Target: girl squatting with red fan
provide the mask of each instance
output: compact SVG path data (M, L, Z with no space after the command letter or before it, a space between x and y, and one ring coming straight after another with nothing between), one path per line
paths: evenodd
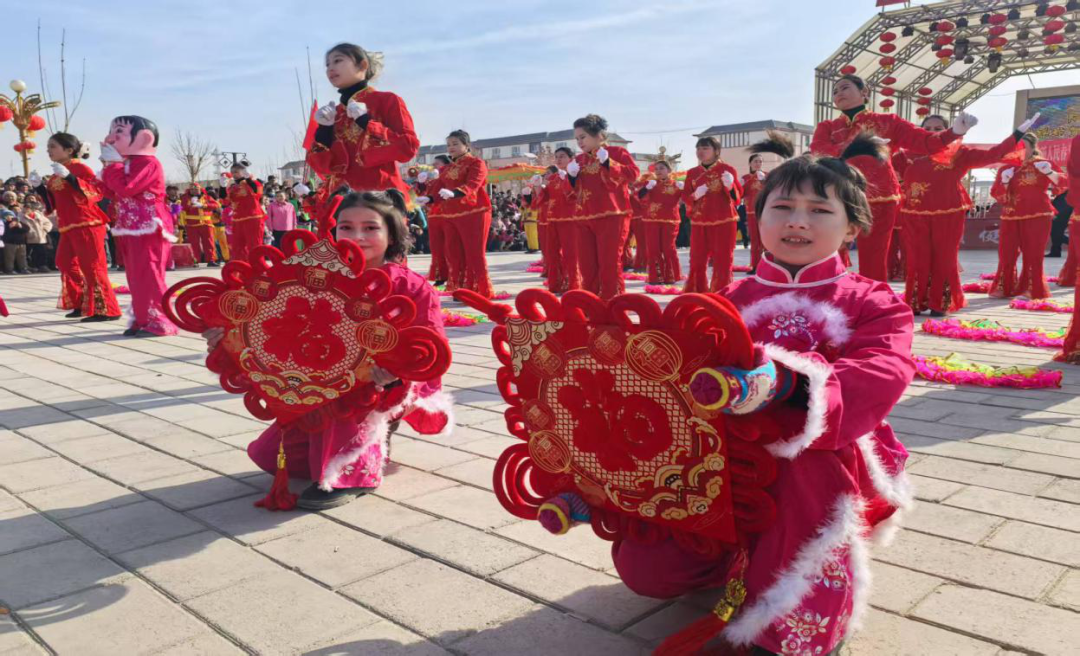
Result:
M864 177L846 158L885 158L878 145L863 135L845 148L844 159L806 155L785 162L767 176L755 204L765 253L754 276L736 282L720 292L737 306L756 343L756 367L750 371L729 367L699 369L690 378L690 394L703 409L727 413L729 423L770 427L782 436L766 447L776 459L778 475L768 489L778 511L774 524L750 540L745 553L745 601L719 634L742 654L833 654L862 618L869 592L868 537L881 535L912 499L904 468L907 452L884 420L915 374L911 354L913 322L911 311L886 284L846 271L836 251L873 227ZM670 599L700 589L725 587L737 556L709 558L668 539L655 543L624 540L613 543L614 564L627 586L641 595ZM563 532L572 522L588 520L588 508L576 495L560 495L540 508L539 521L552 532ZM695 635L677 634L660 648L660 653L689 653L686 646L703 637L700 625L690 625Z

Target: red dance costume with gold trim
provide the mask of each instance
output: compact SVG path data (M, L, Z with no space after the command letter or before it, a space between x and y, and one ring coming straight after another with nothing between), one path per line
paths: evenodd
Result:
M691 224L690 268L684 288L684 292L715 292L729 284L733 277L733 255L737 237L738 206L743 192L736 169L721 159L708 166L700 164L687 172L683 194ZM731 187L725 186L722 180L724 173L729 173L734 180ZM695 191L702 185L707 187L706 193L699 199L694 198ZM713 269L711 279L708 275L708 266L711 260Z
M191 245L195 262L213 263L217 261L214 237L214 212L220 210L221 206L216 200L208 196L205 190L200 185L192 184L181 197L181 208L180 221L184 228L188 243ZM197 196L192 191L199 191Z
M756 173L752 172L743 176L742 180L743 192L743 199L747 220L747 230L750 238L751 250L751 268L755 270L764 252L756 211L756 198L765 183L757 178Z
M430 200L429 207L436 207L443 224L445 248L449 270L447 290L468 289L489 298L494 294L487 267L486 247L492 219L491 202L486 190L487 178L487 167L484 160L467 152L454 160L442 170L438 178L425 184L424 193ZM453 191L454 197L443 199L439 194L443 190Z
M547 234L547 250L545 256L549 272L547 282L548 287L554 294L581 288L581 277L578 261L578 242L577 229L574 219L574 200L573 191L565 174L547 173L544 177L544 186L536 196L548 225ZM553 259L549 261L549 251Z
M676 248L676 240L680 223L679 206L682 201L682 191L675 180L669 178L666 182L657 180L657 184L651 189L646 189L640 200L643 210L643 230L645 237L645 254L650 284L674 284L681 279L681 267Z
M1064 341L1063 349L1054 359L1076 364L1080 362L1080 317L1080 285L1077 284L1074 295L1074 308L1069 328ZM1067 201L1074 209L1074 218L1077 213L1076 208L1080 208L1080 134L1071 140L1069 157L1066 165L1068 192ZM1075 238L1080 242L1080 234Z
M263 244L264 225L266 216L262 206L263 186L258 180L248 177L236 181L228 187L227 195L232 211L232 242L230 246L231 258L245 261L252 250Z

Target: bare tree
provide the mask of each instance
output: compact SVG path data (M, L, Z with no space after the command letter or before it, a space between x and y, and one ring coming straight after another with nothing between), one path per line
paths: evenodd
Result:
M191 132L185 132L178 128L175 133L171 148L172 153L188 173L192 183L197 182L201 171L212 161L214 152L217 148L211 143L201 139Z
M66 29L62 29L60 48L60 75L61 99L64 116L61 131L68 131L71 123L82 101L85 89L86 75L86 62L85 57L81 63L81 71L77 94L73 95L72 102L68 102L66 71ZM48 75L41 52L41 23L39 18L37 29L37 44L39 67L39 74L43 93L47 98L52 98ZM59 123L54 113L51 111L46 113L46 117L51 133Z

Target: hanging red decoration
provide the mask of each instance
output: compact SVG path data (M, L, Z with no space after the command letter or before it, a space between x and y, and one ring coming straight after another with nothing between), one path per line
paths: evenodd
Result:
M1049 34L1044 37L1043 41L1049 48L1051 52L1056 51L1057 47L1064 42L1064 35L1055 33L1053 34Z
M931 98L927 97L920 97L922 98L918 98L916 102L920 105L926 106L931 104L932 100Z
M897 82L897 78L891 76L887 76L881 79L881 85L892 85Z
M952 35L940 35L935 39L935 43L940 46L945 46L949 45L953 43L955 39Z
M886 56L879 59L879 64L884 68L889 71L891 71L896 62L895 58L890 56Z
M44 118L39 115L33 115L30 119L28 125L28 129L32 131L38 131L44 129L46 125Z
M1051 33L1059 31L1063 29L1066 25L1065 21L1059 19L1055 19L1047 22L1044 26L1044 33Z
M885 43L880 47L880 51L884 54L893 53L896 49L896 45L892 43Z
M880 90L882 95L887 96L891 96L895 95L896 91L894 88L889 87L885 87Z
M996 26L1000 26L1008 20L1006 14L992 14L989 18L989 24Z
M987 32L992 36L1000 36L1007 32L1008 28L1002 25L997 25L990 28Z
M885 99L878 104L883 108L887 109L894 106L895 102L890 99Z
M923 87L918 90L918 94L925 96L929 96L934 92L928 87Z
M950 48L943 48L937 52L937 56L943 63L947 65L949 61L953 54L953 50Z
M948 32L954 30L955 26L952 22L948 21L941 21L937 23L937 27L938 31L944 32Z
M920 116L925 116L929 114L931 110L927 107L918 107L920 108L916 109L916 114Z
M996 51L1001 52L1004 46L1008 43L1008 39L999 36L993 38L988 41L988 45Z
M17 144L13 147L15 151L21 153L25 151L31 153L36 149L36 143L32 141L24 141Z
M896 40L897 36L895 33L888 31L883 33L879 37L881 41L888 43Z
M857 70L855 66L849 64L845 66L840 69L840 73L843 75L850 75L855 74Z
M1065 6L1055 5L1047 8L1046 15L1050 17L1055 18L1059 17L1065 14L1067 10Z
M0 124L10 121L14 116L13 111L9 108L5 106L0 106Z

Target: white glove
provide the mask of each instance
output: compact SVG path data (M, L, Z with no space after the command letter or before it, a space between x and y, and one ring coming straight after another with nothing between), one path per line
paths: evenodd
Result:
M437 169L432 169L432 170L428 172L429 178L427 179L432 180L437 180L440 176L439 170Z
M1052 164L1048 161L1039 161L1034 163L1034 167L1040 172L1048 176L1053 170Z
M527 196L530 196L532 193L532 188L530 187L525 187L522 193Z
M683 181L676 181L676 186L679 190L683 190L685 187L685 182Z
M729 172L724 172L721 177L721 180L725 187L732 188L734 185L735 180L733 175Z
M200 208L204 205L197 199L192 199L190 202L191 207L198 208Z
M346 108L346 113L350 119L356 119L367 113L367 108L365 103L358 102L354 100L350 100Z
M1026 132L1037 122L1041 115L1041 113L1036 113L1034 116L1020 124L1016 129L1020 132Z
M227 187L229 184L231 179L230 178L223 175L219 178L219 185L222 187Z
M609 157L609 153L607 149L601 146L596 152L596 156L599 162L602 164L608 161Z
M558 173L559 177L563 179L565 179L568 175L566 170L559 169Z
M28 182L31 187L39 187L42 183L42 179L36 170L31 172L28 178Z
M431 202L431 198L427 196L420 196L415 199L416 203L420 205L426 205Z
M958 135L963 135L978 123L978 119L974 116L965 112L961 112L954 120L951 127L952 131Z
M333 126L336 119L337 102L331 101L330 103L316 111L315 118L316 123L322 126Z
M876 144L880 146L884 146L889 144L891 140L887 138L883 138L875 135L871 137L871 141Z
M302 183L297 183L293 188L295 193L302 196L305 196L311 193L311 189L306 185Z
M54 174L62 178L67 178L70 174L69 169L63 165L59 163L54 162L51 166Z
M646 190L651 190L655 188L657 184L657 180L650 180L646 185Z
M699 185L695 190L693 196L695 199L699 199L703 197L708 191L707 186L703 185Z
M580 165L574 160L568 164L566 169L566 173L572 177L577 177L580 172Z
M452 190L443 188L439 190L439 196L444 200L448 200L454 198L455 194Z
M1002 183L1008 184L1014 176L1015 172L1015 168L1010 167L1002 172L1001 179Z
M116 149L115 147L110 144L102 143L100 149L100 161L107 164L109 163L120 162L124 159Z
M765 180L767 176L765 172L764 172L760 170L756 172L756 177L759 181L763 181Z
M427 171L423 171L419 173L417 179L418 183L422 184L426 183L429 179L429 175Z
M539 174L532 176L529 184L533 186L538 186L543 184L543 178Z

